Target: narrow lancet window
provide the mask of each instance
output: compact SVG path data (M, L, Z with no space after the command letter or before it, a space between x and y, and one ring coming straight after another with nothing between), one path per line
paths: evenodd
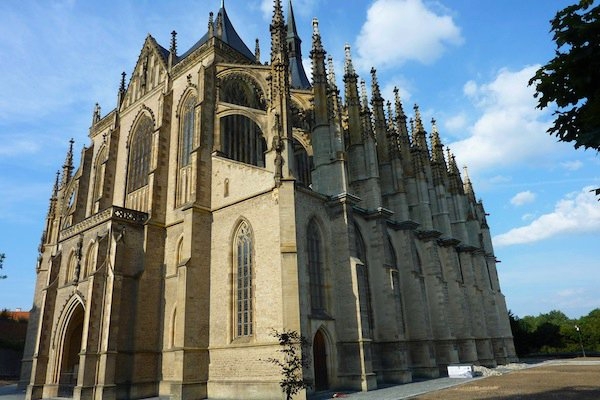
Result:
M311 306L313 314L320 314L325 312L325 295L322 244L321 237L317 225L314 221L311 221L308 227L307 233L308 261L310 284Z
M148 184L148 175L150 171L150 163L152 139L153 123L152 119L144 114L139 120L134 130L130 145L129 169L128 184L128 192L132 192Z
M249 225L244 221L240 225L235 236L234 253L235 275L235 286L236 290L235 297L235 336L240 337L245 336L249 336L253 334L253 265L252 242L252 235Z

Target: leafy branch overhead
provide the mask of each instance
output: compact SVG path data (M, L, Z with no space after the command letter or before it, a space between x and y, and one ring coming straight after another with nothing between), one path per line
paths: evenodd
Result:
M600 6L591 7L594 0L582 0L577 4L569 6L558 12L551 22L551 31L557 47L554 58L539 69L529 82L530 85L535 85L538 108L543 109L553 104L557 106L554 123L548 130L550 134L558 137L561 141L574 142L574 148L585 147L600 150Z
M4 253L0 253L0 271L3 267L3 263L5 258L5 254ZM0 279L5 279L8 277L5 275L0 275Z

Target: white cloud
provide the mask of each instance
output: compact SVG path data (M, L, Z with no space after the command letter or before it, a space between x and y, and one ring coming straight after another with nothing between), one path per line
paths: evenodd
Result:
M524 191L516 194L510 201L511 204L515 206L521 206L528 203L532 203L535 200L536 196L533 192L529 191Z
M461 113L449 118L444 121L444 126L447 131L454 133L462 133L467 126L468 120L466 114L461 112Z
M593 187L585 187L582 191L569 194L559 201L555 206L554 211L543 215L534 220L528 225L512 229L507 232L494 237L494 244L498 247L537 242L546 239L556 236L571 233L600 232L600 206L594 193L590 192Z
M511 165L524 161L549 159L561 146L546 133L549 123L548 112L537 110L534 95L535 89L528 86L528 81L538 68L536 64L514 72L503 68L491 82L479 84L471 80L464 85L463 92L481 114L469 130L470 137L449 144L460 162L465 164L475 171L480 171L486 168Z
M368 10L366 20L357 39L357 50L358 58L356 65L362 69L367 69L373 65L384 67L395 66L409 60L413 60L428 64L438 59L449 45L461 45L463 41L460 30L450 15L439 14L440 10L434 10L420 0L376 0Z
M573 160L575 161L568 161L561 163L561 166L565 169L569 171L574 171L578 170L583 167L583 165L582 161L578 160Z
M532 213L526 213L520 218L524 221L530 221L534 219L536 215Z

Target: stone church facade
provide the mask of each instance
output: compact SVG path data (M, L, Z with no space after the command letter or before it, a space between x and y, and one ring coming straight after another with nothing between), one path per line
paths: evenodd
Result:
M281 399L278 369L263 360L277 355L278 344L271 330L296 330L309 340L310 363L303 373L313 386L297 398L328 389L372 390L384 383L406 383L417 377L437 377L452 363L472 363L492 366L516 359L504 297L501 293L486 214L467 176L462 176L452 155L444 151L435 122L427 135L418 109L408 122L398 95L388 103L382 99L375 69L371 71L371 97L354 69L349 46L346 50L342 99L331 60L326 58L317 21L313 19L311 82L302 67L302 52L290 1L285 19L280 0L274 0L269 62L261 63L259 43L253 53L237 34L224 6L209 16L208 31L189 51L178 55L175 31L168 50L148 35L127 85L123 74L115 109L103 116L96 106L89 134L91 143L82 149L79 168L73 166L73 142L54 185L37 265L37 282L22 372L28 400L61 396L79 399L136 399L160 396L175 399Z

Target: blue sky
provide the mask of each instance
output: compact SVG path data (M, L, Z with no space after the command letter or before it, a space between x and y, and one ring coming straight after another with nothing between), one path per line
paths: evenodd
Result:
M448 0L294 0L294 9L306 59L309 53L312 17L318 17L325 48L334 59L340 88L345 43L350 43L357 72L370 84L369 67L376 67L385 98L392 101L392 88L398 85L407 112L418 102L425 121L436 119L443 141L453 150L460 165L466 165L478 197L483 199L494 238L501 284L509 308L520 317L559 309L574 318L600 306L597 247L600 230L600 205L588 189L600 186L600 159L595 151L575 150L569 143L559 143L545 132L552 119L550 111L536 111L532 88L526 85L536 68L553 57L554 48L549 31L549 21L558 10L576 1L520 0L484 1ZM0 125L0 252L6 253L4 272L10 277L0 283L0 308L31 308L37 250L56 170L62 166L69 139L74 137L77 156L85 144L95 102L100 104L104 114L114 108L121 72L131 73L148 32L168 49L172 29L178 32L178 53L183 53L206 32L209 11L217 11L221 0L179 1L122 0L97 2L76 0L0 1ZM225 0L226 9L241 37L252 50L255 38L259 38L264 62L268 56L272 0Z

